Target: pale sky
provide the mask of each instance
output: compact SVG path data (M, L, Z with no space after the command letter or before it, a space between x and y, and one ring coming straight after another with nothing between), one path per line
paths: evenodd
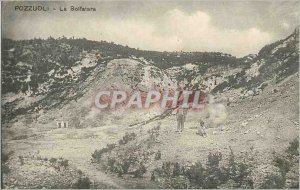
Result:
M146 1L142 2L134 1L100 1L96 2L4 2L2 5L2 34L3 38L19 39L46 38L50 36L55 37L60 37L62 36L79 38L84 37L88 39L98 41L105 40L128 46L145 50L170 51L217 51L225 53L229 53L237 57L241 57L251 53L256 53L265 45L288 36L299 23L299 1L209 1ZM57 9L56 11L38 12L19 12L14 10L16 5L42 5ZM68 7L72 6L95 7L97 12L62 12L58 11L59 7Z

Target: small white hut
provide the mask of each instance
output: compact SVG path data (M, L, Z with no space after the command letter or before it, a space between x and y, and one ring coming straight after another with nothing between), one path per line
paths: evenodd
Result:
M57 128L68 128L68 121L57 120L56 122L57 124Z

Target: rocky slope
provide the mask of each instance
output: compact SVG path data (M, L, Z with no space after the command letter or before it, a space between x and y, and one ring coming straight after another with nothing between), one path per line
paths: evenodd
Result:
M5 116L3 122L8 121L17 115L42 109L51 109L52 107L64 105L70 101L83 96L91 87L99 82L106 82L110 85L120 78L119 84L131 84L130 88L137 88L139 84L141 89L174 87L178 81L183 81L187 84L191 84L208 92L219 92L233 88L244 88L254 91L260 90L270 82L278 82L296 72L298 68L298 51L299 33L297 28L294 33L285 39L266 46L256 55L251 55L238 59L227 54L217 53L167 53L143 51L104 42L94 42L83 39L54 39L42 40L38 39L22 41L3 40L2 77L2 106Z
M270 84L274 84L279 82L299 71L299 30L300 29L296 28L293 34L282 40L280 40L264 47L259 51L258 55L253 55L249 61L246 62L251 63L239 72L233 75L227 77L227 81L223 82L214 89L213 92L218 92L226 90L233 88L243 88L247 90L251 90L251 93L255 93L262 90L266 85Z
M109 81L106 85L108 86L120 79L119 84L128 83L131 88L140 88L144 90L155 87L163 88L170 87L174 88L178 81L181 80L198 86L207 83L208 86L215 77L209 75L221 75L220 71L225 70L229 72L230 69L238 67L244 67L241 60L227 54L217 53L190 53L178 52L176 53L143 51L105 42L95 42L82 39L68 39L64 38L56 39L50 38L46 40L39 39L20 41L16 41L4 39L2 44L3 54L2 61L3 65L2 72L2 112L5 116L1 123L7 122L19 115L29 112L32 113L41 110L48 110L55 107L62 107L71 101L80 98L90 89L102 82ZM223 80L218 78L214 86ZM203 79L211 81L209 82L202 82ZM211 90L212 86L208 87Z

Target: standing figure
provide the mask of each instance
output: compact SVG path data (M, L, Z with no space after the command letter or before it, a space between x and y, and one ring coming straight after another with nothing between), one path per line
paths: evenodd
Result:
M184 123L186 119L187 111L187 109L179 108L178 107L177 114L177 125L178 123L177 127L177 131L175 132L182 132L184 128Z

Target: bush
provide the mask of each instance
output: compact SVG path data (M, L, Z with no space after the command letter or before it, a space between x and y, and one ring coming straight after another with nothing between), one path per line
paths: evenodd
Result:
M76 183L74 184L73 188L76 189L90 189L91 182L89 178L87 177L80 177Z
M138 177L139 178L143 176L146 172L147 171L145 166L142 164L141 163L138 169L134 171L134 177Z
M179 163L176 162L174 165L173 170L172 176L175 177L180 176L178 175L182 174L181 169Z
M231 153L229 157L229 163L227 168L225 168L225 172L224 177L226 178L225 181L233 180L232 181L232 183L226 184L233 188L253 188L253 180L250 178L251 172L250 166L245 164L246 163L239 163L235 161L235 158L233 153L231 150Z
M114 173L117 173L119 177L123 175L128 173L129 169L135 162L129 158L125 158L120 160L116 160L118 159L108 157L107 160L106 164L104 164L104 166L106 169L107 170Z
M2 169L1 170L2 174L7 174L11 171L9 167L10 166L4 165L2 165Z
M69 166L68 161L67 159L62 159L59 163L61 166L65 168Z
M156 180L155 173L156 172L152 171L150 180L153 181L155 181Z
M153 142L155 142L157 138L159 135L160 125L157 126L147 131L149 135L149 140Z
M136 134L132 132L133 133L125 133L125 137L124 135L123 138L119 140L119 145L124 145L133 140L135 140L136 136Z
M116 161L116 160L117 159L108 157L107 160L107 168L105 168L109 171L113 172L114 170L115 165Z
M124 174L128 172L123 169L130 168L128 167L122 166L124 165L120 162L116 162L114 165L114 167L112 171L118 174L119 178L120 177Z
M208 158L208 160L206 170L206 175L205 180L203 186L203 188L210 189L212 188L215 189L217 188L220 183L221 185L224 180L223 179L223 172L222 172L220 167L219 164L222 158L222 154L220 153L209 153Z
M265 189L282 189L284 187L285 183L285 177L284 177L281 175L272 174L267 176L266 176L263 183L260 188Z
M1 170L2 168L1 173L3 174L7 174L11 171L8 165L7 166L7 162L11 156L14 152L12 151L10 152L6 154L7 153L2 153L1 155L1 159L2 163L1 164L2 167Z
M197 162L197 163L188 169L187 168L186 175L187 177L192 184L195 184L195 186L200 188L201 186L202 188L205 178L205 168L203 168L202 164L199 162Z
M19 156L19 160L21 165L25 164L24 163L24 159L23 156Z
M274 165L279 168L279 171L282 176L285 176L286 174L290 169L290 164L289 160L285 159L286 158L276 156L274 160Z
M158 149L158 151L155 155L155 160L160 160L161 158L161 153Z
M164 181L164 188L168 188L168 189L172 188L177 189L188 189L190 187L190 183L188 179L184 176L176 176L178 177L168 179Z
M124 174L128 173L128 171L131 165L132 161L129 159L125 159L127 158L123 159L120 163L121 167L123 171L123 175Z
M271 189L288 188L293 187L298 188L299 186L299 172L294 173L293 176L297 175L298 176L294 179L290 175L288 178L287 174L291 171L298 171L299 154L298 150L300 149L298 147L299 143L298 139L294 139L286 150L284 155L279 155L275 156L273 162L275 167L277 167L279 171L279 175L278 173L269 174L264 178L264 182L261 184L261 188L267 189ZM292 183L290 187L289 186L286 182L287 182L287 177L291 182L292 180Z
M95 150L93 154L92 152L92 158L97 161L100 161L103 153L105 153L104 149L99 149L101 150Z
M58 160L56 158L52 158L48 161L51 161L49 162L53 164Z
M116 144L114 143L110 144L107 144L107 148L109 152L110 151L113 150L116 146Z
M200 161L190 166L182 166L178 163L164 162L161 168L157 168L152 171L151 180L159 183L165 188L197 188L214 189L222 187L229 188L253 188L253 182L250 177L251 171L251 167L244 163L236 162L233 153L232 154L229 159L229 165L222 167L220 166L220 162L222 159L222 153L210 153L208 156L208 160L204 168Z
M172 175L172 164L174 163L169 162L165 162L164 164L163 162L162 169L162 176L167 177L171 177Z
M5 163L9 160L10 156L15 152L12 151L6 154L4 152L1 156L2 163Z
M80 176L83 175L83 172L79 169L78 168L77 172Z
M299 141L297 137L296 139L294 139L291 143L290 141L289 147L288 147L286 152L291 155L298 156L299 156Z

